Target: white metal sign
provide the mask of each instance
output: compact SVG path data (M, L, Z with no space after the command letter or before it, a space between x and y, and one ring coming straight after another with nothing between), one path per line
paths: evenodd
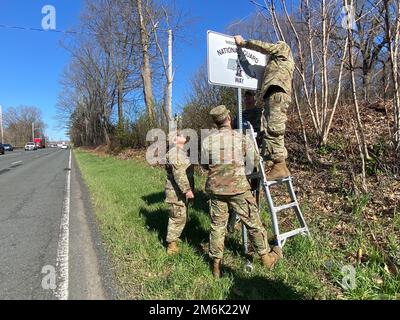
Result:
M266 63L266 55L252 50L237 47L233 37L212 31L207 31L208 62L208 80L210 84L232 87L255 90L260 88L261 86Z

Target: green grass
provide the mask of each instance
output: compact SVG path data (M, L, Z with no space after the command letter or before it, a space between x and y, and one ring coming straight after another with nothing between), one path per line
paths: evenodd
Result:
M117 280L125 298L136 299L331 299L338 298L359 299L400 298L400 278L386 273L383 268L383 258L379 252L373 251L368 263L356 266L356 288L352 290L345 290L340 286L343 276L339 270L346 264L346 254L368 244L363 240L363 230L342 250L335 249L326 233L321 231L318 224L310 223L313 240L300 236L289 240L284 249L285 257L272 271L265 270L257 258L254 262L255 269L251 274L242 270L246 259L241 252L240 237L239 232L227 236L224 260L225 276L215 281L210 272L207 250L210 222L208 211L207 197L203 191L204 177L197 177L196 199L189 209L189 219L183 234L180 255L171 257L166 255L164 242L168 218L168 208L164 201L164 191L165 173L163 169L152 168L145 164L137 161L124 161L109 157L99 157L91 153L76 150L75 155L91 195L92 202L106 246L111 255ZM378 276L383 279L383 284L378 285L374 279ZM399 249L394 239L392 246L394 250ZM263 221L268 221L265 211L263 211ZM308 210L309 204L303 203L303 209ZM398 218L396 217L397 228L392 231L398 233Z

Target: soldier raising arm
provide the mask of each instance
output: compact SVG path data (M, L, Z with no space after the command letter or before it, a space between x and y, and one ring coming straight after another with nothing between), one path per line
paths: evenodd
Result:
M264 107L263 126L263 156L264 160L273 162L274 166L267 176L267 180L275 180L291 175L286 165L287 151L284 144L284 136L286 128L287 113L288 107L291 101L292 89L292 83L294 68L294 62L290 48L285 42L279 41L275 44L265 42L257 40L251 40L245 41L240 35L234 36L237 46L250 49L269 55L269 60L265 68L264 76L262 85L257 97L257 105Z

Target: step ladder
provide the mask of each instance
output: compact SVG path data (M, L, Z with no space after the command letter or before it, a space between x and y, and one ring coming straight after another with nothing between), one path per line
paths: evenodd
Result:
M258 187L256 193L262 187L266 199L272 223L272 229L276 243L276 245L282 248L288 239L299 234L309 236L310 238L310 233L300 208L296 195L294 191L292 177L290 176L274 181L267 181L264 168L264 163L262 157L260 156L258 167L258 172L247 177L250 179L258 178ZM278 219L278 214L283 211L289 209L293 209L301 227L281 234L280 231ZM291 201L290 203L278 206L275 206L271 192L270 187L284 184L286 185ZM249 129L252 141L254 144L257 153L260 154L256 139L256 134L251 124L247 121L247 126ZM247 255L248 251L247 231L244 225L242 227L242 236L245 254ZM246 268L250 270L248 266L249 262L246 263Z

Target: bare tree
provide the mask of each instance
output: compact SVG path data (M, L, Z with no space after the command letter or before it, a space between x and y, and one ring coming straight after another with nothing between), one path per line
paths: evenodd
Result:
M125 109L127 105L134 104L140 107L137 101L143 99L149 123L153 126L162 122L164 118L169 119L172 112L171 97L171 90L164 91L164 82L168 88L172 88L172 78L171 69L165 58L167 33L159 31L167 27L175 30L182 27L180 23L180 15L160 2L149 0L87 0L81 23L82 32L72 37L70 43L64 47L72 54L72 62L63 77L63 90L59 99L59 115L64 120L69 117L69 127L74 131L73 136L84 144L112 143L115 135L122 144L131 126L125 119ZM160 108L159 96L164 95L164 108ZM145 115L139 112L141 120ZM167 81L162 81L164 74Z
M357 140L359 140L361 144L362 155L362 159L370 159L369 155L367 145L365 138L364 131L361 119L360 114L359 102L357 94L357 87L356 83L354 63L353 52L354 43L353 39L352 28L350 18L348 18L347 21L348 22L347 29L348 42L349 60L349 65L351 77L352 96L354 108L355 117L356 121L357 129L359 137ZM346 8L353 7L353 0L347 1L349 0L344 0L343 3Z
M4 111L3 116L5 132L5 140L10 143L16 146L23 146L27 142L32 140L32 124L34 123L35 128L37 128L35 133L40 136L44 136L44 132L46 128L46 124L44 122L42 118L42 114L41 110L36 107L28 106L21 106L19 107L11 107Z
M78 48L69 49L73 56L71 64L68 70L64 75L63 85L67 88L72 88L72 90L64 89L64 93L70 93L69 96L60 99L59 107L64 111L69 110L74 110L79 107L85 109L84 118L86 125L86 136L84 140L89 145L104 143L109 144L111 127L110 119L116 96L116 83L113 72L111 60L106 57L103 51L92 42L86 38L80 40ZM76 114L72 112L70 117Z
M384 21L383 16L384 6L381 0L375 3L365 0L361 1L356 1L354 4L355 25L354 26L357 37L353 39L353 45L359 52L361 57L360 61L362 72L363 96L364 101L369 101L372 73L379 59L380 54L387 43L387 39L384 35Z
M396 148L399 149L400 147L400 103L399 80L399 69L398 65L399 59L399 52L400 14L400 6L398 1L384 0L385 12L385 18L386 36L389 47L389 59L391 67L391 76L393 84L393 101L394 123L394 140L396 144Z
M144 98L147 109L148 115L151 122L155 122L154 101L153 93L152 74L152 70L151 70L149 46L150 46L150 33L148 19L146 15L146 8L144 8L142 0L131 0L136 2L139 21L140 37L142 53L142 59L143 63L142 68L143 90L144 94ZM145 2L145 6L149 5Z
M300 101L304 101L312 121L314 130L320 144L326 144L333 120L340 98L346 53L347 39L343 38L340 44L342 54L338 56L334 46L338 44L332 40L332 34L337 33L337 23L336 18L340 9L334 0L324 0L313 3L308 0L302 0L297 13L289 11L285 0L280 1L284 16L279 18L276 12L275 0L270 0L258 5L271 15L277 39L284 40L291 44L296 62L295 68L296 72L295 83L300 81L302 90L295 99L295 103L300 104ZM281 24L287 24L286 35L284 29ZM332 104L331 97L335 97ZM336 70L332 70L333 65Z

